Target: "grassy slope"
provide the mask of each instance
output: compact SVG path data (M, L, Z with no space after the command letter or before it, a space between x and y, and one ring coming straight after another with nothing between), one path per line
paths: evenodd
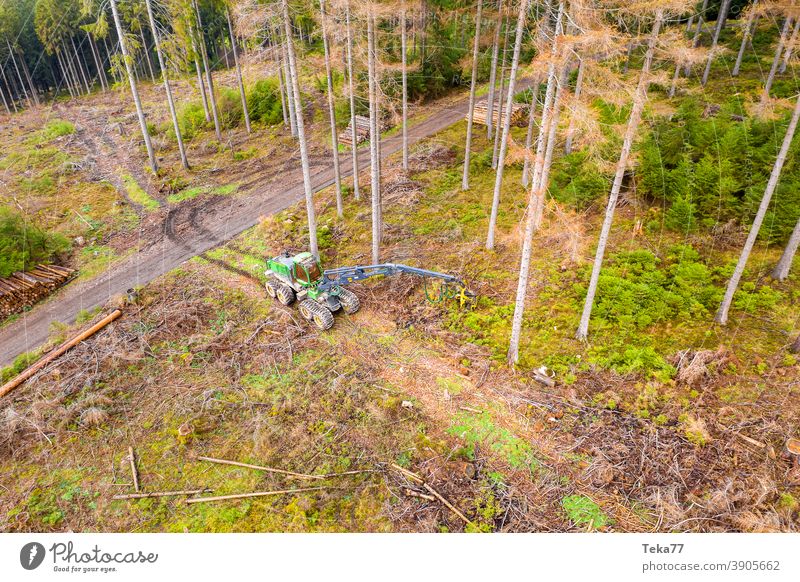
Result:
M364 310L352 317L339 316L332 331L318 334L291 311L267 302L262 291L262 258L305 241L303 208L300 204L149 285L117 326L23 388L5 414L0 475L15 475L0 495L3 529L158 531L431 531L461 529L464 525L439 506L402 495L403 481L384 464L393 461L420 472L473 519L476 530L696 529L796 530L798 505L779 446L797 427L796 392L797 360L785 352L788 332L797 333L798 275L778 286L760 279L780 250L759 248L752 258L748 282L759 285L739 304L727 329L712 325L710 312L681 313L649 326L604 325L596 319L589 346L572 340L603 203L580 215L553 205L535 248L521 365L514 373L503 366L519 250L518 225L526 204L518 166L506 171L496 252L482 249L494 173L482 163L491 146L479 131L471 192L461 192L457 161L412 175L422 188L415 196L386 201L385 258L462 274L481 298L473 311L426 304L420 283L400 278L359 285ZM260 500L188 505L169 499L111 502L109 495L130 489L125 455L129 444L137 447L144 486L150 491L209 486L218 494L309 485L242 469L212 466L193 459L202 454L320 474L363 468L382 471L311 483L331 488ZM659 228L633 236L635 223L661 221L660 209L631 206L620 209L612 235L612 251L647 249L666 261L674 244L693 242L718 289L738 249L712 246L702 236L691 240ZM337 221L331 191L318 195L323 259L328 267L368 261L369 204L347 198L344 222ZM696 378L676 375L673 356L682 349L718 352ZM531 380L530 371L544 363L557 372L557 387L548 390ZM465 131L463 122L430 141L453 146L459 160ZM723 62L705 95L712 101L729 91ZM754 62L742 74L746 98L757 94ZM576 265L566 231L581 224ZM465 463L476 466L477 479L464 477ZM765 443L766 451L745 441L744 436ZM103 410L96 424L88 411Z

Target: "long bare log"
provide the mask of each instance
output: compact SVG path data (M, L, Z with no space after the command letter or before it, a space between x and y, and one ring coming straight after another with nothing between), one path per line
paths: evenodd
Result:
M185 503L190 504L204 502L210 502L234 499L238 499L271 496L327 489L330 487L324 486L319 486L317 487L299 488L284 490L279 490L228 495L187 499Z
M112 496L111 500L120 500L137 499L163 497L180 496L195 495L204 493L213 492L213 490L209 488L201 488L199 489L185 490L142 493L124 494L120 494Z
M255 465L222 459L202 456L198 456L197 459L203 461L214 463L242 467L267 472L280 474L302 479L323 479L327 476L321 475L315 475L305 474L264 466Z
M419 475L396 464L392 463L390 466L411 480L419 484L427 491L460 518L467 524L473 523L460 511L445 498Z
M54 360L93 335L114 321L122 315L122 310L116 309L100 321L88 329L72 339L66 342L43 358L28 368L15 378L0 387L0 398L8 394L34 375L50 362Z

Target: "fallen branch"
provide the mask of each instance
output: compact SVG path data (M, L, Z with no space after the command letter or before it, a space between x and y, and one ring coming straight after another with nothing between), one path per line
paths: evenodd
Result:
M134 449L129 445L129 461L133 480L134 488L137 493L140 492L140 489L138 472L136 465Z
M97 323L74 338L64 343L59 347L37 362L29 367L16 377L0 387L0 398L8 394L34 375L50 362L54 360L93 335L121 316L123 311L116 309Z
M214 463L241 467L256 470L280 474L303 479L323 479L327 476L314 475L298 473L265 466L261 466L233 461L202 456L198 456L197 459L203 461Z
M403 488L403 492L406 496L424 499L430 501L435 501L436 499L434 496L418 492L407 488Z
M466 523L471 524L472 522L461 512L439 493L420 476L419 475L396 464L392 463L391 466L398 471L413 481L417 482L431 494Z
M155 492L145 493L124 494L120 494L112 496L111 500L141 499L145 498L166 497L175 496L194 495L210 492L214 491L208 487L199 489L176 491Z
M280 490L270 491L228 495L211 497L186 499L186 503L189 504L203 502L209 502L236 499L271 496L319 490L327 489L330 487L324 486L317 487L300 488L285 490Z

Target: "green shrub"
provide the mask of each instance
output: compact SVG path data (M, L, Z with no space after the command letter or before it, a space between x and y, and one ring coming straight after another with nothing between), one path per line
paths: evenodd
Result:
M697 226L695 216L696 210L696 206L683 196L679 196L665 214L664 221L665 226L671 230L687 234L695 231Z
M258 80L250 89L247 95L247 103L251 121L256 122L260 122L269 125L275 125L283 121L279 83L273 78Z
M223 87L218 92L216 97L220 126L224 129L229 129L239 126L243 121L243 110L240 93L233 89Z
M54 255L68 251L70 247L69 241L63 236L57 233L49 233L27 222L24 217L8 208L0 208L0 277L5 277L16 271L23 270L36 264L50 261Z
M581 495L571 495L563 498L561 504L568 518L579 527L600 528L608 524L610 520L597 504L589 498Z
M201 103L197 102L189 102L181 109L178 116L180 129L184 139L192 139L200 132L204 130L208 127L208 122L206 121L204 109Z

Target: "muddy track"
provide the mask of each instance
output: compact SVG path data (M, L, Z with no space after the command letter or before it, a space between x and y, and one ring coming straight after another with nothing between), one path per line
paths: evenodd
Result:
M304 188L297 154L292 154L271 177L263 176L255 188L245 196L212 198L202 203L184 205L167 210L145 224L139 238L146 243L136 254L115 264L106 272L90 280L63 289L59 297L37 307L0 331L0 365L7 365L19 354L32 350L46 342L51 322L73 323L79 311L104 305L113 296L125 293L127 289L145 284L192 258L224 243L257 223L260 217L276 213L302 200L304 196ZM467 99L458 99L408 130L409 143L413 144L434 135L462 119L467 111ZM315 156L311 170L311 179L315 191L329 187L334 181L333 168ZM401 135L395 135L383 141L381 152L383 159L402 149ZM349 155L343 155L341 161L342 176L352 175L352 161ZM369 156L365 150L359 157L359 167L362 172L369 167ZM530 83L524 81L519 84L520 91Z

